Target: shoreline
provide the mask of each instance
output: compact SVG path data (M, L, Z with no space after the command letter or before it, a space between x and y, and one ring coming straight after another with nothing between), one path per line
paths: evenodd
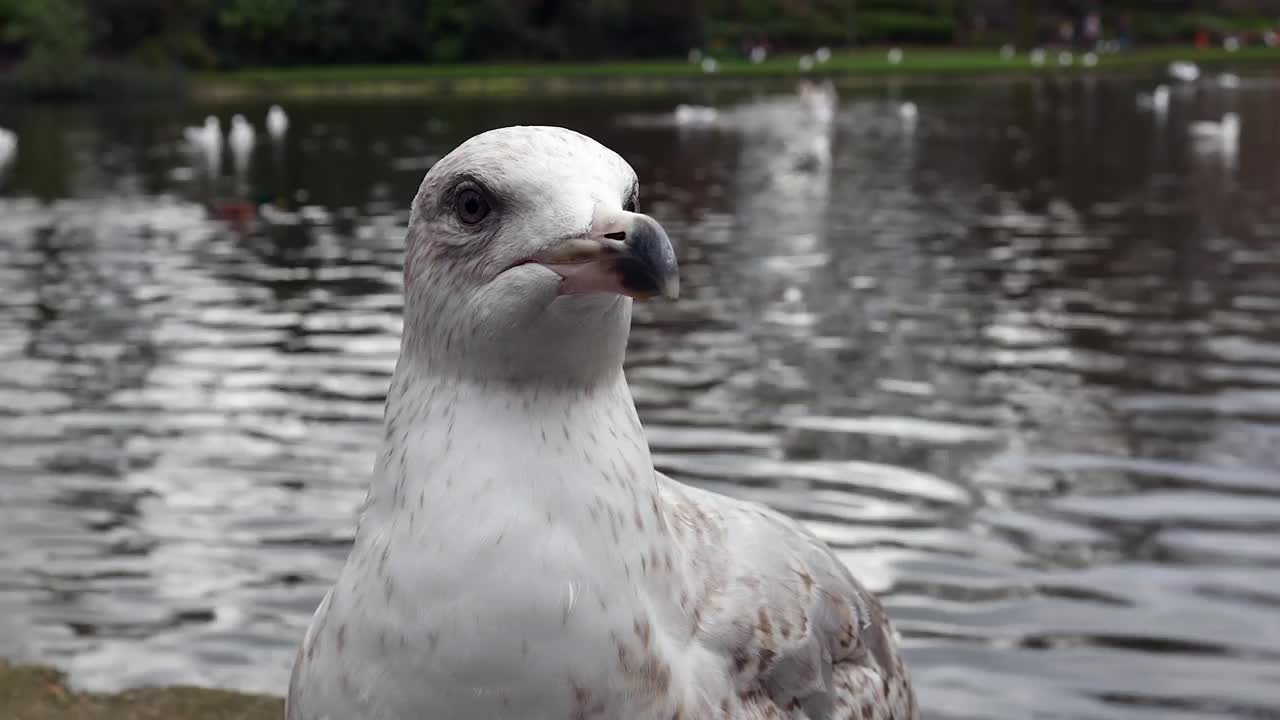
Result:
M64 673L42 666L17 664L0 660L0 708L4 709L3 718L19 718L26 720L277 720L283 717L283 702L281 698L194 687L149 688L124 691L116 694L85 693L68 689Z
M740 60L724 60L715 74L704 73L698 65L679 60L631 62L440 65L337 66L250 69L192 74L189 92L196 100L222 101L261 98L460 97L598 94L633 95L691 92L708 89L738 90L793 83L803 77L833 80L839 87L872 84L891 78L913 81L937 81L949 78L978 76L1015 78L1043 74L1081 74L1149 71L1159 69L1176 59L1211 65L1255 65L1280 62L1280 48L1251 47L1232 52L1219 48L1199 50L1188 46L1146 48L1097 56L1097 65L1085 68L1077 52L1071 65L1058 65L1058 50L1048 50L1045 65L1033 66L1024 53L1006 61L995 49L907 49L901 64L889 64L884 49L841 52L809 72L800 72L796 55L786 55L755 64Z

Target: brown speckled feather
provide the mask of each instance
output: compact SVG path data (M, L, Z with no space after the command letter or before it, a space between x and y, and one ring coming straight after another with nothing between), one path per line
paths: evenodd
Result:
M912 720L919 717L908 674L897 648L891 625L878 600L861 586L825 544L796 522L768 508L688 487L659 474L660 493L667 504L673 533L683 542L699 576L707 578L687 600L694 640L731 659L737 695L722 701L723 716L735 720L776 717L810 720Z

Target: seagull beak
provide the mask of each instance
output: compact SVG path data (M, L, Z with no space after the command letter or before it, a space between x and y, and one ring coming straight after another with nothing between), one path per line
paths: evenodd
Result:
M674 300L679 294L678 266L672 244L663 228L650 216L615 209L597 208L589 233L562 241L535 256L532 261L551 269L562 277L561 294L578 294L610 292L638 299L648 299L659 295Z

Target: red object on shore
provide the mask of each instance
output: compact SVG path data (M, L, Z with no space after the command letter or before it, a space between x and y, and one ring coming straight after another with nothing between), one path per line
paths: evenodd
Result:
M1195 45L1197 49L1204 50L1209 48L1210 42L1209 34L1205 29L1200 29L1196 31L1195 40Z
M257 207L250 202L241 200L230 200L215 203L212 208L214 217L228 222L237 230L243 232L247 230L250 224L257 214Z

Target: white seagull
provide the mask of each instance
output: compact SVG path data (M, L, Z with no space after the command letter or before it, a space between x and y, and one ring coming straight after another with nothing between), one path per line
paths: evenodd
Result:
M633 299L678 295L678 271L671 243L658 222L636 211L637 175L621 157L588 137L561 128L517 127L489 131L468 140L430 168L413 202L406 241L404 326L399 359L387 396L384 439L348 560L305 634L293 670L285 713L288 720L409 719L562 720L581 717L620 720L915 719L919 713L892 627L880 604L821 541L790 519L762 506L686 486L656 472L622 368Z
M228 135L228 143L237 169L243 171L247 169L249 161L255 142L255 132L253 127L243 115L237 114L231 118L230 129Z
M289 120L287 115L283 109L278 105L272 105L269 109L266 118L266 127L272 140L278 141L286 135L289 124Z
M1164 114L1168 111L1170 99L1170 90L1167 85L1159 84L1151 94L1143 93L1138 94L1137 103L1140 109L1150 110L1160 115Z
M16 133L6 128L0 127L0 171L11 163L16 156L18 147L18 137Z

